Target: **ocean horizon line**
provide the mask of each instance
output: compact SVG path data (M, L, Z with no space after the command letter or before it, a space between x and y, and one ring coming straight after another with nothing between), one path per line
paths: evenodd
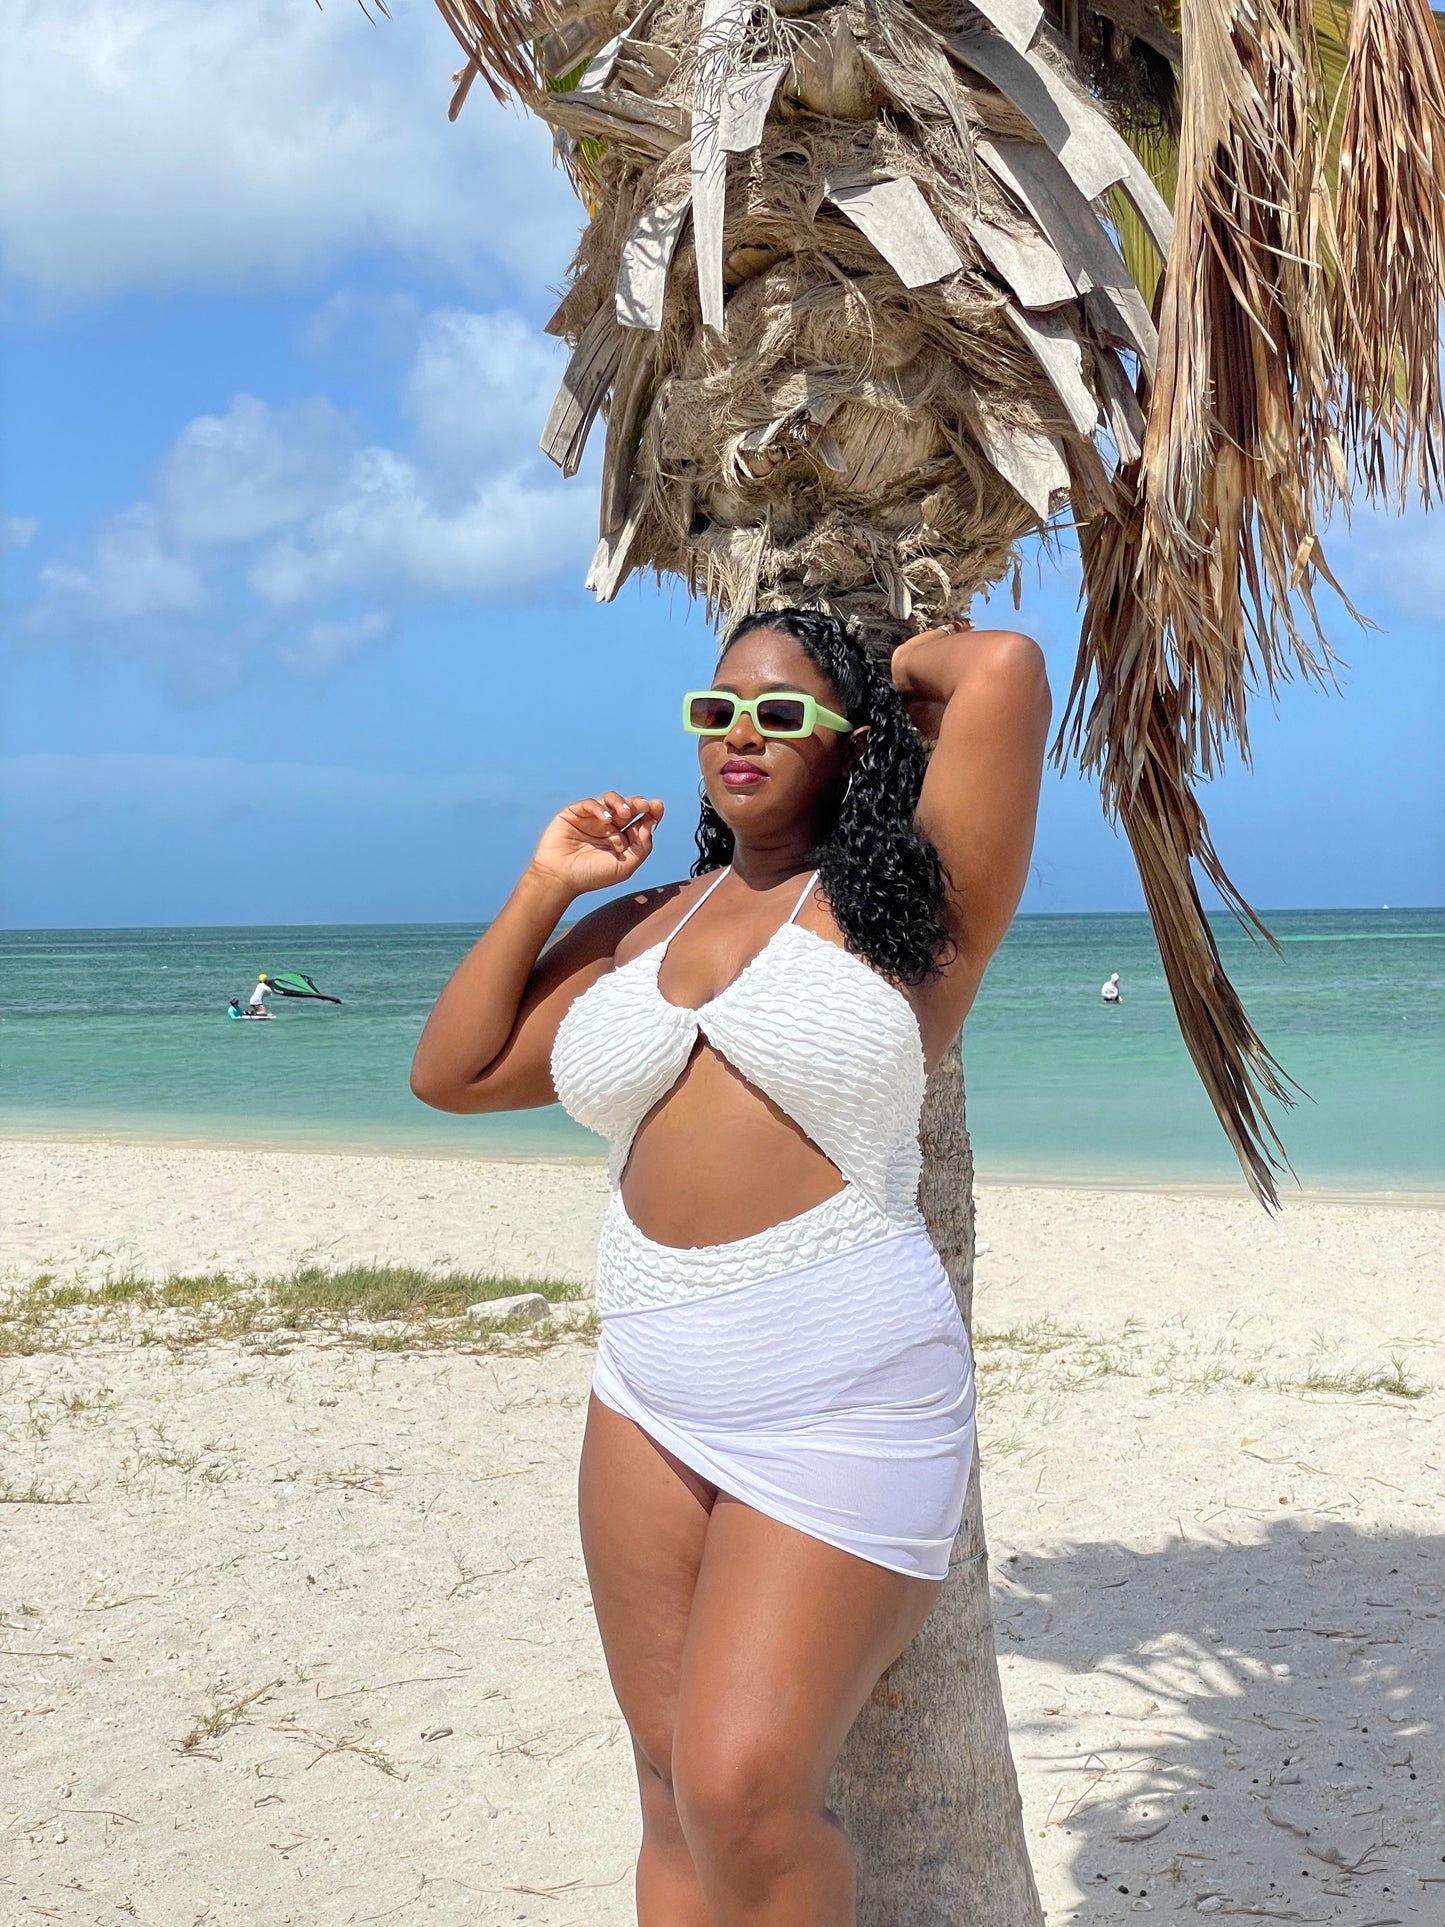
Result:
M229 922L17 924L0 920L0 937L51 936L92 932L144 934L175 931L231 933L240 931L450 929L460 930L484 928L491 919L391 918L381 919ZM1255 906L1262 920L1274 916L1437 915L1445 913L1445 903L1408 903L1400 904L1302 905ZM1147 908L1123 909L1053 910L1018 911L1013 923L1071 920L1131 918L1149 921ZM1227 906L1208 907L1205 915L1228 924L1239 924L1239 918Z

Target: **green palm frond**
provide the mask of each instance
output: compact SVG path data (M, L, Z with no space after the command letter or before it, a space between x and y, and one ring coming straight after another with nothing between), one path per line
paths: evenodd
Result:
M587 208L589 217L596 216L602 192L599 169L607 143L594 136L585 135L576 138L569 136L558 137L557 154L577 195ZM547 70L542 44L538 42L533 50L544 91L555 94L575 91L590 63L590 57L582 59L567 74L555 76Z
M1146 303L1152 304L1164 265L1152 239L1129 200L1116 188L1109 193L1111 218L1121 254ZM1122 130L1168 206L1174 207L1179 171L1178 137L1161 128Z

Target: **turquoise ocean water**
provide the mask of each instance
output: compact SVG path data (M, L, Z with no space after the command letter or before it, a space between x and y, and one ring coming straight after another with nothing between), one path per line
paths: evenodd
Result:
M601 1145L556 1109L466 1120L429 1111L409 1095L406 1071L431 999L476 933L455 925L0 932L0 1132L496 1155L598 1155ZM996 957L964 1035L969 1114L979 1169L985 1176L1116 1183L1237 1184L1238 1172L1179 1039L1156 947L1143 915L1020 917ZM1308 1094L1280 1125L1296 1171L1307 1189L1445 1194L1445 910L1397 912L1287 912L1268 917L1283 954L1253 943L1226 917L1215 923L1227 966L1267 1044ZM300 969L346 1000L342 1007L283 1001L273 1024L237 1024L224 1016L228 995L248 991L258 970ZM1122 975L1123 1006L1103 1007L1098 987L1113 970Z

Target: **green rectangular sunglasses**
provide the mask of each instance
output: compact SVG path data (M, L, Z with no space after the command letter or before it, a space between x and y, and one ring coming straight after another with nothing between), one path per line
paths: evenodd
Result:
M702 736L726 735L740 714L747 714L762 737L803 737L811 734L819 723L840 733L851 733L853 726L842 716L818 703L814 697L802 692L769 692L747 700L727 691L711 690L686 693L683 699L683 726L687 732Z

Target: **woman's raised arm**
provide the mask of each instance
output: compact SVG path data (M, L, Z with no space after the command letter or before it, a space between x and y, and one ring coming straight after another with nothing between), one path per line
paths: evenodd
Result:
M901 643L892 659L893 678L923 735L936 738L916 814L919 827L937 848L946 872L949 921L960 952L947 974L968 1006L1023 894L1033 843L1051 703L1042 650L1029 638L1016 632L938 629Z
M554 1101L549 1058L559 1022L574 998L611 967L617 944L649 906L649 898L632 896L606 904L584 918L542 954L557 925L579 895L627 880L647 857L664 807L659 801L607 792L565 808L544 832L533 857L501 911L450 977L427 1020L412 1063L411 1087L417 1098L442 1111L473 1113L534 1107Z

